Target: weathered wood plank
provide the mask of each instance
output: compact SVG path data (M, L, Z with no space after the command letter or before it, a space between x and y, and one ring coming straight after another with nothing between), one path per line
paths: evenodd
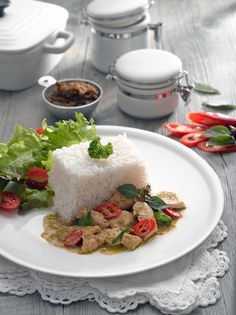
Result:
M164 23L163 38L163 48L171 51L178 55L183 61L184 69L188 70L192 79L210 83L222 92L221 98L236 102L236 64L235 60L236 52L235 36L236 22L236 4L234 0L216 0L211 2L202 0L159 0L157 4L151 8L152 19L157 20L159 16ZM69 77L82 77L94 80L104 88L105 96L96 111L94 117L97 124L121 125L139 128L165 134L160 125L165 121L185 121L185 112L204 110L201 106L202 101L209 98L195 93L188 107L181 106L171 115L162 119L149 121L131 118L120 111L116 106L114 82L106 80L105 76L95 71L89 59L89 29L85 26L79 25L78 18L80 9L86 5L87 0L51 0L50 2L64 6L70 11L70 17L68 23L68 29L74 32L76 36L75 44L65 55L62 61L52 73L57 79ZM223 218L228 227L229 235L227 240L221 246L228 254L231 259L231 268L224 279L220 280L222 296L219 302L213 306L199 309L193 312L194 315L219 315L232 313L233 291L234 252L236 236L234 225L236 218L235 210L236 206L236 171L235 154L221 155L210 155L197 151L213 168L221 179L225 195L225 206ZM8 139L16 123L23 124L28 127L38 127L42 118L46 117L51 124L57 119L41 106L41 87L35 86L27 90L15 93L0 92L0 139L4 141ZM84 302L75 303L68 306L54 305L41 300L39 293L31 296L17 297L4 294L0 294L0 314L7 315L14 315L63 314L70 315L74 314L87 315L94 314L98 315L109 314L104 310L100 309L96 303ZM161 314L149 305L144 305L129 313L138 315L155 314ZM236 116L236 111L228 111L232 116Z

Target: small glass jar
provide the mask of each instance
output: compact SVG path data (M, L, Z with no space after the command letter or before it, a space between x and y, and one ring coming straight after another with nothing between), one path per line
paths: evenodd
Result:
M114 64L110 66L108 77L116 80L117 86L117 102L122 111L132 116L140 118L149 119L162 117L171 113L175 110L179 102L179 93L186 103L189 98L192 87L188 81L187 72L182 70L182 62L177 56L167 51L154 49L141 49L126 53L119 58ZM185 86L181 83L185 79Z
M150 41L149 30L154 31L154 37L158 44L160 40L161 24L162 23L150 24L150 17L148 10L151 4L150 0L93 0L87 7L84 14L85 20L90 26L91 36L90 48L91 62L96 69L107 74L110 63L111 64L118 58L125 53L132 50L148 47Z

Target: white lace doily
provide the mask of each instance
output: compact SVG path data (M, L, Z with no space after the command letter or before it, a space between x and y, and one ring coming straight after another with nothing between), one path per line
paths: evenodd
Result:
M164 313L173 314L188 314L195 308L199 306L207 306L216 302L220 297L220 289L217 277L222 277L229 268L229 260L226 253L216 248L218 244L226 238L227 234L226 226L221 220L213 232L204 243L192 252L178 260L165 266L149 271L130 276L104 279L86 279L70 278L50 275L27 269L12 263L0 256L0 292L22 296L26 294L31 294L38 291L44 300L54 303L68 304L72 302L83 300L96 301L101 307L106 309L111 312L117 312L124 313L135 308L140 304L148 302L152 305L160 310Z

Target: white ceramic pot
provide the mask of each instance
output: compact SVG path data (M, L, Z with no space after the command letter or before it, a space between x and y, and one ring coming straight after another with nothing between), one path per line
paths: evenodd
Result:
M11 5L5 9L5 13L0 19L0 89L13 91L25 89L35 84L40 76L47 74L59 63L63 56L63 54L72 44L74 40L74 35L65 30L68 17L67 10L59 6L40 1L18 0L12 0Z
M161 23L154 24L150 24L150 17L148 11L150 4L148 0L94 0L87 6L86 15L87 22L90 26L91 36L90 52L91 54L91 62L96 69L107 74L110 63L111 64L118 58L125 53L135 49L146 48L149 46L150 36L149 37L150 29L154 31L155 38L158 44L160 40Z
M179 102L179 92L184 101L188 100L192 86L188 83L187 72L182 70L182 62L177 56L169 52L163 50L149 49L142 49L126 53L117 60L115 64L111 66L108 77L116 80L117 84L117 102L122 111L132 116L140 118L149 119L161 117L169 114L175 110ZM186 84L184 85L180 82L185 78Z

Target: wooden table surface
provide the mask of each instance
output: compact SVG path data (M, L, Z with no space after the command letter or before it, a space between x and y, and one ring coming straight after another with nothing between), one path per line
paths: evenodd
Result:
M188 70L191 75L192 79L209 83L220 90L223 98L236 103L236 4L235 0L217 0L213 1L197 0L160 0L158 4L154 5L151 10L153 21L157 20L158 14L160 20L164 22L163 37L163 49L169 50L179 56L184 64L184 69ZM191 102L187 107L181 106L170 116L166 118L152 121L134 119L121 112L116 106L114 82L108 81L103 74L99 73L93 68L89 59L89 28L78 23L79 10L87 4L87 0L52 0L50 1L63 6L71 12L68 24L68 29L74 32L76 37L75 43L65 55L61 63L51 72L57 79L69 77L81 77L94 80L104 88L105 94L103 99L94 114L96 124L105 124L129 126L152 131L158 133L165 134L160 125L165 121L185 121L185 114L189 111L200 111L204 110L201 105L202 101L210 98L206 96L203 97L194 93ZM225 198L225 204L223 219L228 228L228 239L219 247L226 251L231 260L231 268L222 280L220 278L221 290L221 298L215 305L196 310L191 314L198 315L223 315L232 314L233 288L233 269L235 240L236 200L236 153L212 155L197 151L199 155L207 161L219 176L224 190ZM0 92L0 141L7 141L16 123L22 124L27 127L37 128L45 116L50 124L57 120L41 104L41 87L35 86L27 90L15 93ZM74 303L68 306L55 305L42 301L39 294L30 295L23 297L18 297L6 294L0 294L0 315L48 315L59 314L70 315L74 314L87 315L94 314L98 315L109 314L95 303L85 302ZM128 314L159 314L161 313L149 305L143 305ZM236 116L236 110L228 112L231 116Z

